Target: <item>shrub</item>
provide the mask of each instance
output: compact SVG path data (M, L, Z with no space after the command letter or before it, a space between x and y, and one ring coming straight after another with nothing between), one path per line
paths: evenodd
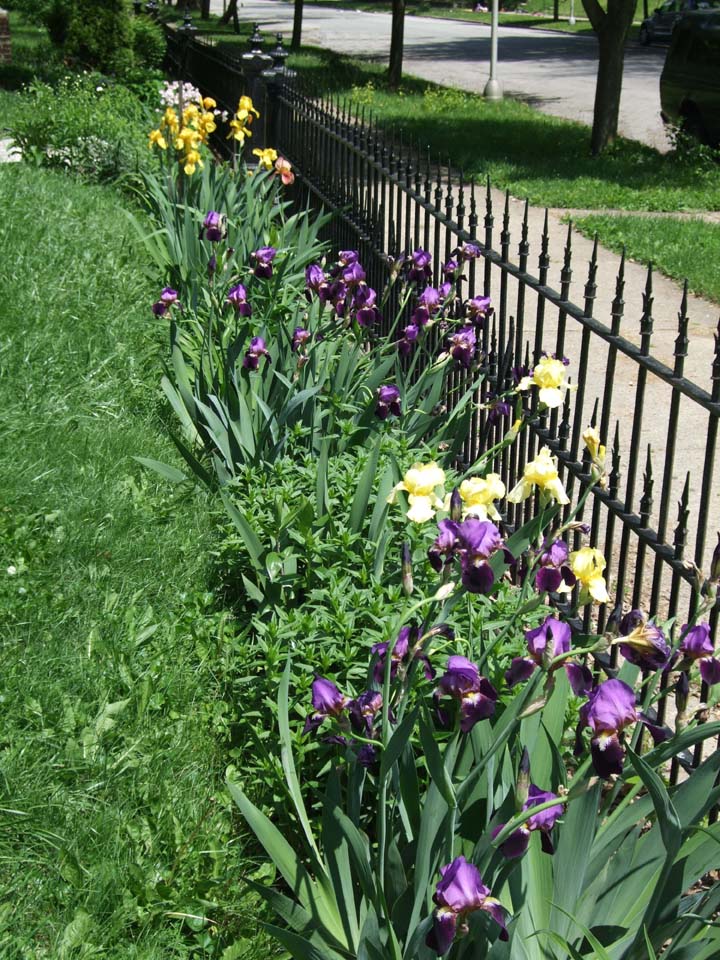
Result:
M147 17L136 17L131 21L132 31L132 47L136 66L155 68L160 67L164 58L166 46L164 34L159 25Z
M74 0L66 43L66 52L88 66L106 73L122 75L133 66L133 28L130 11L129 0L104 0L103 4L92 0Z
M92 179L105 180L135 169L141 164L150 162L142 126L143 111L137 99L123 86L114 84L99 74L65 76L55 87L39 81L34 83L18 98L18 107L9 126L11 136L26 157L33 157L43 165L68 169Z

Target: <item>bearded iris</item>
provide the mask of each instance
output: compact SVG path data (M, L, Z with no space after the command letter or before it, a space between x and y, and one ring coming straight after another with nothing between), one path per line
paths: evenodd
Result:
M606 564L603 554L595 548L585 547L570 554L570 563L572 571L581 587L579 600L581 604L587 603L591 599L598 603L607 603L610 599L603 574Z
M462 505L462 518L471 515L481 520L492 519L498 522L501 518L495 506L495 501L505 496L505 486L499 474L490 473L483 477L471 477L461 482L458 490ZM445 507L449 510L449 500Z
M236 313L245 317L250 317L252 314L252 307L247 301L247 291L244 285L240 284L236 284L229 289L227 294L226 301L231 304Z
M258 336L252 338L250 345L243 359L243 367L249 370L257 370L260 358L263 356L269 359L270 357L269 351L267 350L265 341L262 337Z
M387 499L387 503L393 503L397 492L401 490L407 493L410 506L406 516L413 522L418 523L425 522L433 517L437 508L442 508L443 500L437 495L437 490L443 487L445 482L445 472L434 462L426 464L415 463L405 475L402 481L394 487Z
M482 910L488 913L501 928L500 939L507 940L508 936L506 928L505 910L497 899L490 896L491 890L483 884L481 875L476 867L461 856L440 869L441 880L437 884L433 899L436 906L433 917L433 926L426 939L426 944L440 955L445 954L450 948L457 934L467 933L466 917L475 910Z
M451 697L459 705L460 729L463 733L469 732L476 723L493 715L495 710L498 693L489 681L480 675L477 665L460 655L454 655L449 658L446 671L440 680L434 695L439 719L444 726L450 721L446 710L440 706L440 700L444 697Z
M619 626L620 636L617 641L620 647L620 651L626 660L644 669L661 669L667 665L670 657L670 647L661 629L653 623L647 619L646 615L640 610L632 610L622 618Z
M529 678L537 667L552 672L562 665L565 670L574 693L578 695L587 693L592 685L592 676L588 668L566 661L552 664L556 658L570 652L571 646L571 630L567 624L549 615L542 624L536 628L526 631L525 636L530 657L524 658L518 657L513 659L510 667L504 676L509 687Z
M538 387L538 401L550 408L556 408L562 405L566 391L570 385L565 381L567 360L554 357L543 357L535 366L531 375L521 379L517 386L517 391L526 391L534 387Z
M200 234L201 239L204 238L214 243L222 241L227 236L227 221L224 215L215 211L209 211L204 218Z
M695 626L688 630L687 625L683 625L683 631L687 631L679 648L679 652L689 659L699 661L700 674L704 682L710 686L720 682L720 661L713 656L714 648L710 633L710 624L704 623Z
M516 858L523 855L528 849L531 833L536 830L540 833L543 852L551 854L555 852L550 835L555 824L564 812L564 807L558 796L552 792L540 790L536 785L530 784L527 798L522 807L523 812L550 801L557 799L559 803L532 815L500 845L501 852L509 859ZM501 832L506 824L499 824L492 832L493 839Z
M391 384L382 386L377 390L377 403L375 413L381 420L385 420L391 414L397 417L401 416L401 398L399 388L395 385Z
M331 681L319 676L312 683L312 704L314 712L306 718L303 732L306 733L319 727L327 718L339 719L350 702L349 698L342 694L336 685Z
M628 727L640 721L646 725L656 743L666 739L667 733L663 728L657 726L637 710L635 693L631 687L617 679L610 679L598 685L590 692L587 703L580 708L580 728L588 727L592 730L591 747L591 754L593 765L598 775L606 779L613 775L622 773L624 761L624 749L621 741L623 732Z
M562 540L555 540L544 548L540 556L539 567L535 580L535 585L540 593L568 593L576 583L576 577L569 565L569 549L567 543Z
M473 326L466 326L451 336L450 340L449 353L454 360L467 369L472 365L475 355L477 340L475 329Z
M178 299L178 292L171 287L165 287L161 292L159 299L152 305L152 312L157 316L164 316L170 308L174 305L180 306Z
M251 259L255 261L255 266L253 271L255 276L262 279L268 279L272 277L273 268L272 264L277 254L277 250L272 247L262 247L251 254Z
M542 447L536 457L525 466L522 480L513 488L507 496L507 500L512 503L520 503L529 497L535 489L539 490L542 504L554 501L562 505L566 505L570 502L563 485L559 477L557 459L552 457L549 447Z

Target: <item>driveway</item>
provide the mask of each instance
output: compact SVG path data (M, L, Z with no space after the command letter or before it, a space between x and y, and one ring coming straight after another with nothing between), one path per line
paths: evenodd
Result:
M507 93L524 99L548 114L592 124L597 66L597 44L594 37L575 36L558 32L500 26L499 31L499 77ZM474 92L482 92L488 76L490 49L490 27L468 22L408 16L405 22L404 71L431 81L455 86ZM669 147L660 117L659 81L666 49L632 43L627 48L620 116L620 133L663 150ZM390 14L358 12L311 6L304 8L303 42L350 54L381 59L389 57ZM283 31L288 37L292 30L293 4L280 0L249 0L241 5L240 16L246 20L257 20L264 31ZM222 0L213 0L213 10L222 11Z

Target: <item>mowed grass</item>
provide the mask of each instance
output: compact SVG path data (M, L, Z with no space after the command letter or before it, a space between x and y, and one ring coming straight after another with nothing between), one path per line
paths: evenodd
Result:
M3 215L0 224L0 393L3 415L0 518L3 683L0 710L0 951L3 960L220 958L226 945L241 940L235 956L253 958L268 947L252 943L257 929L252 903L240 898L241 846L222 785L230 704L225 702L225 676L233 631L206 593L211 524L206 495L169 487L132 459L138 454L172 462L175 454L159 422L157 337L152 335L149 307L157 289L145 279L141 252L133 242L123 203L109 189L85 186L64 175L13 164L0 166Z
M310 91L321 92L348 101L352 109L370 114L392 133L419 147L421 154L428 152L433 162L451 163L454 169L482 181L489 175L495 186L509 189L513 195L540 206L659 211L720 209L720 165L698 172L695 166L634 141L621 139L598 159L590 155L590 127L545 115L522 102L508 99L494 103L458 89L439 87L414 78L405 78L399 94L387 90L384 66L354 60L320 49L306 49L288 60L300 72Z
M588 235L598 234L600 243L618 252L625 246L627 254L631 259L645 263L652 262L656 268L669 277L680 282L687 278L691 292L720 303L720 275L716 266L720 260L720 225L696 220L680 221L669 218L606 216L599 215L581 218L573 222L577 228Z

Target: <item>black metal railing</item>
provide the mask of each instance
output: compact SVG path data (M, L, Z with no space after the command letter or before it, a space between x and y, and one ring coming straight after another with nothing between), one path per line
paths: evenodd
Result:
M720 406L720 325L712 345L707 337L691 344L687 284L677 306L674 343L659 342L660 355L671 357L671 365L652 353L655 322L652 268L647 269L635 326L627 318L628 268L623 254L616 273L607 323L598 318L599 246L591 245L580 305L570 299L574 273L573 245L580 241L568 225L559 273L559 291L550 285L552 238L546 210L537 245L537 273L531 273L530 212L527 203L517 211L508 193L499 197L488 182L480 187L381 129L377 121L346 103L305 94L284 68L281 44L261 61L257 29L242 64L185 37L177 54L191 79L229 107L242 78L267 89L268 141L293 163L299 203L333 212L328 237L335 249L357 248L370 284L380 290L390 274L390 255L420 247L433 254L433 285L442 283L441 266L464 241L477 244L482 252L457 285L458 301L480 294L491 297L495 308L491 326L484 328L481 345L485 378L478 393L478 411L463 449L464 464L471 465L508 427L491 419L488 408L494 396L512 385L513 367L534 365L543 353L571 356L575 388L560 409L538 417L502 455L498 470L507 487L512 486L543 445L558 457L561 475L574 503L590 481L590 465L581 440L584 427L595 425L608 448L609 477L605 489L595 485L583 511L590 528L589 542L603 551L612 603L596 612L595 626L602 630L614 609L641 606L658 619L675 618L675 631L697 607L714 544L708 540L719 526L720 500L715 464ZM684 376L689 347L704 347L705 355L695 365L706 379L705 388ZM530 518L534 504L508 505L506 521L512 527ZM450 405L468 376L460 370L451 376L447 400ZM513 218L520 221L516 261L511 257ZM398 301L390 303L379 333L386 332ZM713 636L717 635L718 605L708 613ZM668 700L658 701L658 718L665 719ZM709 692L704 684L700 692L700 717ZM699 763L700 750L688 762ZM584 626L591 627L588 608Z

